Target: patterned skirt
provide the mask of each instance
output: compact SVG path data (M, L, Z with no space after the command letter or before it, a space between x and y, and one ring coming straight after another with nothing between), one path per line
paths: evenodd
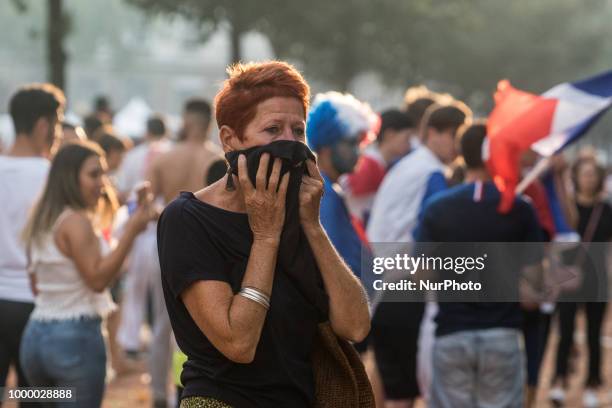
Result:
M206 397L195 396L182 399L180 404L180 408L233 408L229 405L214 398Z

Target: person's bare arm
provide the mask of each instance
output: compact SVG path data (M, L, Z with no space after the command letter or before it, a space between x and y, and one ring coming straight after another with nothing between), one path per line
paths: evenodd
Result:
M547 288L544 281L544 267L542 261L533 264L524 266L519 280L519 299L524 309L533 310L538 308L541 302L549 301L550 294L548 291L552 288Z
M100 242L93 229L91 222L85 214L75 212L71 214L60 224L55 237L56 242L64 254L73 260L77 269L88 287L97 292L103 291L117 275L124 261L130 250L135 237L144 229L151 218L149 205L140 207L132 216L126 226L125 231L114 250L106 256L102 256L100 249Z
M213 281L199 281L189 286L182 294L181 297L189 313L200 329L217 349L230 360L239 363L250 363L254 358L266 315L266 309L261 305L240 295L234 295L229 285L225 282ZM261 160L257 175L256 189L252 186L247 175L246 162L243 156L239 160L239 181L244 197L250 226L253 233L253 241L242 285L256 288L269 296L272 291L272 286L281 233L284 222L286 193L289 179L288 174L282 177L278 192L276 190L280 178L281 160L276 160L267 188L265 179L269 156L264 154Z
M557 191L563 212L569 225L573 229L577 229L578 223L578 214L575 203L567 190L565 181L563 175L559 174L555 174L555 187Z
M308 160L307 163L310 176L304 176L300 193L300 216L303 229L311 247L322 276L325 288L329 296L330 318L330 323L335 333L341 337L354 342L362 341L367 335L370 329L370 316L367 295L361 283L342 259L330 241L320 222L320 203L323 191L323 181L314 161Z
M182 299L189 313L199 328L219 351L229 359L238 363L249 363L254 359L255 353L261 334L267 310L262 306L240 295L234 295L230 286L226 282L211 281L197 281L186 289L182 295ZM273 280L279 243L255 240L251 248L251 252L242 285L255 287L270 295Z
M37 281L35 273L31 268L32 264L31 255L31 248L29 245L26 247L27 269L27 273L29 281L29 285L32 293L35 297L38 295Z
M30 287L31 291L34 296L37 296L38 294L37 284L36 275L32 273L28 273Z
M578 222L578 216L575 203L567 189L567 163L562 153L555 155L552 159L552 166L554 181L554 187L557 193L563 213L569 225L572 229L576 229Z

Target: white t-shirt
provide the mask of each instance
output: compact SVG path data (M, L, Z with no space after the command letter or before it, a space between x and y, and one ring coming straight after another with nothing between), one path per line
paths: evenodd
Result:
M0 156L0 200L2 204L0 208L0 299L31 303L34 299L31 291L26 269L27 263L24 246L21 240L21 234L33 205L44 187L49 169L49 161L43 158L31 157L14 157Z
M444 166L440 161L426 146L422 145L400 160L386 175L375 197L367 230L368 239L373 243L406 243L415 242L412 233L417 224L419 213L427 196L432 180L432 175L436 173L443 179Z

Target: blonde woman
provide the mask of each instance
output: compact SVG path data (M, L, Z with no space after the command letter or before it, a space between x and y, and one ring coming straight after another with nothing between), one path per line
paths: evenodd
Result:
M101 330L101 320L115 308L107 289L117 276L135 238L144 228L153 215L149 198L144 196L139 207L127 223L125 231L115 248L111 251L99 231L112 220L114 210L112 192L107 186L104 152L92 142L76 142L63 147L54 158L42 197L34 208L24 231L24 237L30 260L29 270L35 296L35 307L25 330L20 349L22 369L32 386L71 387L75 389L76 402L66 403L73 407L98 407L102 402L106 369L106 355Z

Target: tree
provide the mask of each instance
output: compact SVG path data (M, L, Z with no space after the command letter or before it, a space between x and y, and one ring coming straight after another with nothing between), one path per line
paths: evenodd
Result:
M48 44L47 48L48 68L48 80L65 91L65 70L67 59L67 55L64 49L64 39L68 33L69 22L68 15L62 12L62 0L48 0L48 9L47 38Z
M460 96L468 98L478 93L486 96L487 108L491 103L490 95L501 78L510 78L518 87L538 93L545 90L560 82L578 79L596 72L608 34L612 34L609 24L610 8L605 1L595 0L589 3L590 8L585 8L582 2L575 0L517 0L510 2L499 2L484 0L472 0L463 13L469 21L457 21L458 25L441 26L435 40L445 45L438 48L430 47L429 62L425 67L431 78L443 80L445 85L454 85ZM445 60L445 64L434 64L433 61Z
M269 0L262 2L242 0L126 0L151 14L160 14L180 15L195 21L204 31L203 39L222 22L228 22L231 27L231 48L232 62L240 61L240 38L246 31L257 30L267 35L275 51L279 57L300 61L307 72L312 72L315 78L324 78L329 82L343 89L347 89L353 77L371 66L371 53L375 53L380 46L375 42L382 30L377 27L379 22L393 33L394 39L400 39L403 31L394 29L403 25L384 25L384 16L393 17L398 15L398 4L411 2L355 0L349 1L312 0L307 3L295 0ZM381 9L385 9L385 15L380 15ZM414 0L419 4L425 0Z
M70 16L63 9L63 0L47 0L47 22L46 26L47 42L47 80L66 92L66 88L65 73L67 61L67 54L64 49L64 41L70 31ZM30 6L26 0L12 0L12 3L19 12L23 13L27 12Z
M603 48L612 29L608 22L612 16L610 2L606 0L592 0L586 8L581 0L516 0L512 1L474 0L435 1L431 0L347 0L343 1L311 0L307 3L295 0L269 0L261 2L241 0L127 0L152 12L174 13L190 17L211 31L221 22L228 21L232 28L232 61L240 60L239 46L241 33L256 29L268 37L277 56L298 63L308 77L345 90L349 89L352 81L360 73L375 72L390 86L399 87L425 82L466 99L478 108L485 108L498 80L507 76L520 86L535 92L546 89L556 83L577 78L606 65L602 63Z
M127 2L140 8L150 14L164 14L181 16L195 22L198 26L204 39L222 23L227 22L230 26L231 62L237 62L241 60L241 40L243 35L250 30L257 30L266 19L266 11L273 12L277 6L283 5L280 0L270 0L262 2L245 0L127 0Z
M321 0L312 0L307 8L288 2L286 7L300 16L292 16L290 10L270 15L274 20L265 29L279 57L300 60L306 72L316 78L323 78L346 91L355 76L366 71L373 71L381 74L389 83L406 82L395 78L415 77L420 74L418 66L424 59L428 35L433 33L437 25L448 25L460 16L453 12L463 0L435 4L428 0L399 1L395 0L353 0L349 2ZM288 17L292 23L287 24Z
M440 2L429 0L398 1L394 0L353 0L349 2L321 0L311 0L312 8L298 9L301 17L292 19L293 24L282 23L290 13L270 15L278 20L269 24L266 31L279 57L301 61L305 71L310 77L326 79L342 89L347 89L354 76L365 71L375 72L390 86L404 86L426 82L466 99L481 108L491 101L490 95L499 79L508 77L518 85L536 92L544 90L557 83L577 78L596 71L601 64L603 49L612 31L610 3L603 0L593 0L587 9L579 0L517 0L510 2L486 0L460 0Z

